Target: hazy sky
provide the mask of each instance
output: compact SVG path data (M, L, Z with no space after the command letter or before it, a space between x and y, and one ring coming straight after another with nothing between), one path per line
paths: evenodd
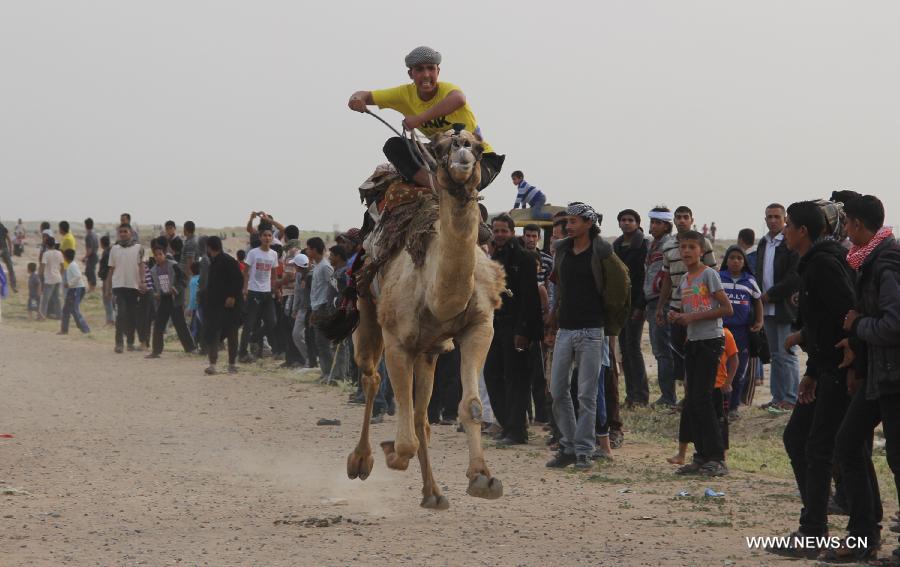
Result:
M716 220L724 237L747 225L761 231L764 205L829 195L834 188L850 188L884 198L890 219L900 218L900 71L900 4L893 2L765 1L477 2L361 2L24 1L0 3L0 218L111 220L127 209L140 224L192 219L202 226L243 224L250 209L263 209L306 229L357 226L362 213L356 188L383 159L380 148L390 132L374 119L346 109L351 92L407 83L403 57L414 46L425 43L444 53L441 78L463 88L487 138L507 159L503 173L484 193L491 212L510 208L515 194L508 174L519 168L557 204L584 199L606 215L605 234L615 233L615 213L626 206L644 213L657 203L691 205L698 223ZM393 124L400 115L382 112Z

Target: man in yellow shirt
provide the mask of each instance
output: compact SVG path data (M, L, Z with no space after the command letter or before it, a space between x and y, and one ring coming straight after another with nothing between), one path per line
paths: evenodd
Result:
M76 250L76 241L74 236L71 232L69 223L66 221L61 221L58 226L60 236L59 245L59 250L64 254L67 249ZM65 261L63 265L67 268L70 262Z
M403 122L407 129L416 128L429 137L449 129L456 123L465 124L465 130L472 132L482 143L484 151L481 162L482 177L479 190L484 189L500 172L505 156L496 154L491 146L483 139L480 127L464 94L456 85L438 81L442 54L428 47L422 46L416 48L406 56L405 60L412 83L388 89L371 91L357 91L351 96L348 105L354 111L365 112L368 104L395 110L405 115ZM403 177L421 186L430 186L429 173L418 164L411 154L403 138L393 136L385 143L384 150L385 155Z

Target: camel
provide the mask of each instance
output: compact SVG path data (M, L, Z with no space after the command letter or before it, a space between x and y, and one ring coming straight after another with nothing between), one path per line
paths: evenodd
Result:
M459 415L467 437L469 460L467 471L469 495L489 499L502 497L502 482L492 475L485 462L481 441L482 407L479 396L478 381L493 335L493 313L501 304L501 294L506 287L503 267L492 261L476 244L481 217L477 202L482 146L474 135L465 131L448 131L435 137L431 145L438 163L435 179L439 210L436 232L427 245L424 264L417 267L409 254L402 251L383 265L378 274L379 293L376 299L361 295L358 302L359 324L354 333L355 359L360 371L366 397L363 423L359 442L347 459L347 476L366 480L374 464L369 438L369 426L375 396L381 379L377 369L383 353L397 403L398 427L396 439L381 444L389 468L406 471L410 459L418 454L423 480L421 507L444 511L450 505L434 478L428 451L430 436L427 408L431 397L437 355L452 350L452 339L456 340L461 356L462 399L459 408Z

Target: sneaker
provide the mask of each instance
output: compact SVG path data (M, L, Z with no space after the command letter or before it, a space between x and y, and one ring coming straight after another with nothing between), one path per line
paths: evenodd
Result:
M118 354L120 354L124 352L124 349L122 345L116 345L114 349L114 352Z
M582 455L577 455L576 460L574 467L576 470L585 471L593 469L593 463L589 455L580 454Z
M698 474L703 464L697 461L692 461L676 469L675 474L680 475L685 475Z
M216 375L218 372L215 365L210 365L203 371L208 375Z
M609 438L610 446L614 449L619 449L624 443L624 432L621 430L609 430Z
M849 546L847 538L841 540L840 545L836 547L822 550L818 557L818 560L825 563L865 563L872 559L875 559L881 544L880 535L867 537L867 547L862 547L857 545Z
M815 547L801 547L793 545L798 540L807 536L799 531L791 532L786 538L776 538L777 545L765 547L765 551L774 554L784 557L814 559L819 555L820 549ZM823 537L828 537L826 533Z
M132 352L136 351L137 350L135 346L133 344L129 344L128 346L127 344L127 351Z
M237 366L232 364L233 365L228 365L227 370L228 374L237 374L238 372L238 368Z
M379 415L374 415L370 420L371 425L372 424L379 424L383 423L384 419L384 414L382 413L377 414Z
M157 359L161 357L161 355L157 353L152 353L145 355L144 359Z
M736 421L740 418L740 415L737 410L730 410L728 413L728 419L729 423Z
M710 461L700 466L698 473L704 476L716 477L728 475L729 472L724 462L718 461Z
M567 466L576 462L576 458L574 454L570 454L561 449L560 449L551 460L546 463L546 467L551 468L564 468Z
M238 357L238 362L248 364L254 362L254 358L251 355L247 354L243 354Z

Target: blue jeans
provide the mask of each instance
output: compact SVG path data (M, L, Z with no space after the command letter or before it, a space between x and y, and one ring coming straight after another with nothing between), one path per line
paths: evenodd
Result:
M551 219L553 215L549 212L544 212L543 209L546 203L546 197L542 196L532 201L531 206L531 217L534 219Z
M108 323L114 323L116 319L115 306L115 298L111 295L108 299L104 294L100 294L104 297L102 297L105 314L105 321Z
M655 315L658 304L658 298L649 301L645 309L647 316L649 335L653 354L657 362L657 370L659 387L661 392L660 402L674 406L677 402L674 374L674 356L670 346L671 340L669 323L665 323L661 326L657 325Z
M591 456L595 447L595 427L599 381L604 333L602 328L574 329L561 329L557 331L552 363L550 388L553 401L553 413L561 434L560 445L564 453ZM579 409L577 421L570 391L573 364L578 366L578 395Z
M748 376L749 360L749 337L750 331L749 326L739 326L737 327L729 327L730 332L731 331L738 349L738 367L732 382L732 391L728 400L728 410L731 411L735 410L740 406L744 390L747 386L748 380L753 378Z
M74 318L76 325L82 333L90 333L89 327L80 311L80 304L83 298L86 289L83 286L78 288L71 288L66 290L66 296L61 319L61 333L68 333L70 315Z
M772 358L770 374L770 387L773 402L788 402L796 405L799 380L799 360L797 354L797 347L792 347L791 351L787 352L784 347L784 343L792 331L789 323L777 323L774 316L765 316L764 321L764 326Z

